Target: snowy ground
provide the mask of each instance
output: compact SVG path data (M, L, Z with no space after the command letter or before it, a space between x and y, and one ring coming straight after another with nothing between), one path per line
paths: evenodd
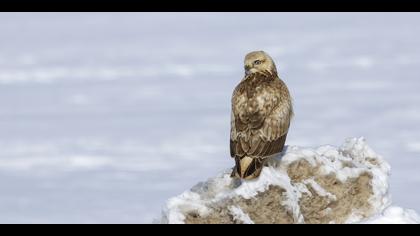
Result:
M247 224L262 223L321 223L325 224L338 223L356 224L360 223L375 224L403 223L408 224L420 224L420 217L414 210L401 208L392 204L389 188L390 165L367 144L365 138L348 138L339 148L328 145L314 148L290 146L279 156L270 160L257 179L248 181L240 181L230 178L231 169L229 168L214 177L199 183L190 189L168 200L165 206L160 223L168 224L215 223L243 223ZM371 186L366 186L361 179L363 175L371 176ZM283 190L282 197L278 196L279 192L270 187L275 186ZM345 184L344 191L338 187L337 181ZM352 196L347 196L346 192L354 191ZM329 180L324 182L325 176L329 176ZM251 198L256 198L256 201L247 201ZM275 203L280 201L282 207ZM259 202L264 202L260 205L254 206ZM195 216L191 217L192 211Z
M281 76L288 84L294 98L296 114L287 143L300 146L339 145L345 137L364 136L375 151L380 153L392 165L391 188L394 204L420 212L420 175L418 171L420 164L420 78L420 13L410 13L176 13L0 13L0 223L147 223L158 217L165 201L233 164L228 149L231 92L243 75L242 57L251 50L262 49L270 53L276 62Z

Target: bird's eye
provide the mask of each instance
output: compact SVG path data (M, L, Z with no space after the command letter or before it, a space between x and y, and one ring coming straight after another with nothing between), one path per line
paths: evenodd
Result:
M261 64L261 61L260 60L256 60L255 59L254 64L257 65Z

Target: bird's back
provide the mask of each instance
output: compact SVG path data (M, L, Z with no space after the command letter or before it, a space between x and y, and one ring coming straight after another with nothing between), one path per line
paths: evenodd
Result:
M285 83L276 76L268 76L260 74L253 74L242 80L235 90L232 99L232 107L231 150L231 156L235 158L237 175L242 178L253 178L259 175L263 162L266 158L282 151L293 112L290 95Z

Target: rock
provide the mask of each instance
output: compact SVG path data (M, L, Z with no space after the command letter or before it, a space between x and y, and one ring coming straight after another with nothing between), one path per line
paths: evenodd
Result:
M356 223L366 221L374 216L379 217L391 204L388 189L388 179L390 172L390 166L368 146L363 138L348 139L340 148L329 146L322 146L316 149L297 147L287 147L285 151L276 158L269 161L258 179L247 181L235 180L230 177L231 168L227 170L218 176L195 186L181 195L168 200L163 212L161 223L212 224L237 224L267 223L274 224L297 223ZM416 216L411 216L412 222L416 222Z

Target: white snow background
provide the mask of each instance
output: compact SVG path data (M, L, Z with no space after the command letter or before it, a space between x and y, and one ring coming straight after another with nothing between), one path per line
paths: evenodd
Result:
M287 144L314 147L325 144L340 145L346 137L364 136L371 147L388 161L392 166L391 191L395 205L420 211L420 175L418 171L420 163L420 14L416 13L0 13L0 223L148 223L159 217L166 200L233 165L229 155L230 100L233 89L243 76L243 57L249 51L263 49L275 59L281 77L288 85L294 98L296 116L292 124Z

